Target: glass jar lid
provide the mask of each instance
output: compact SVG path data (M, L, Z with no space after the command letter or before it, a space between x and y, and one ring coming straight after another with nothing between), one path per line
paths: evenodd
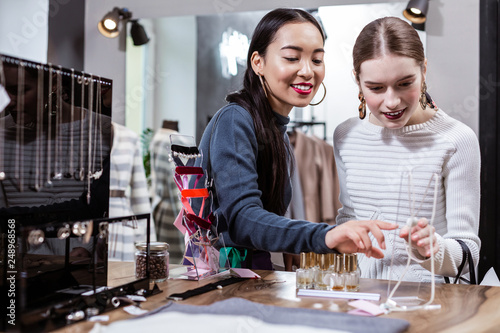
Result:
M159 252L164 251L169 249L169 244L165 242L150 242L150 251ZM135 245L137 250L143 251L147 251L147 242L139 242Z

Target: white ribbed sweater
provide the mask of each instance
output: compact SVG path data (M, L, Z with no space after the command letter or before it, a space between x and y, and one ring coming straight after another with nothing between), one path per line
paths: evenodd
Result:
M470 128L439 110L430 120L422 124L408 126L393 130L374 125L367 118L363 121L353 117L339 125L334 132L334 148L340 186L340 200L343 205L336 220L338 224L353 220L379 220L397 223L402 227L412 212L410 204L414 201L414 213L418 218L425 217L430 220L432 213L434 190L433 174L437 173L439 177L436 213L434 224L438 237L439 250L435 257L435 275L455 276L462 259L462 248L455 239L463 239L470 248L476 267L479 259L480 241L478 235L480 199L480 152L477 137ZM385 232L387 250L383 259L379 260L360 255L359 261L362 277L382 279L399 279L405 267L408 256L405 250L405 241L399 237L399 228L394 232ZM422 260L413 261L404 279L408 281L430 281L430 260L419 256L418 252L413 251L414 256ZM409 191L409 173L413 178L413 191ZM390 269L393 252L394 260L391 274ZM410 200L409 192L413 193Z

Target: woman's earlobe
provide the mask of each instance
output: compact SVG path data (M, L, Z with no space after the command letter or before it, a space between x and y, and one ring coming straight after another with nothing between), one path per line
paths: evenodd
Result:
M360 84L357 77L356 71L353 69L351 73L352 73L352 78L355 83L359 86L360 86Z
M253 70L257 76L258 75L262 73L259 72L263 69L262 68L263 63L262 58L258 52L256 51L254 51L251 56L250 62Z

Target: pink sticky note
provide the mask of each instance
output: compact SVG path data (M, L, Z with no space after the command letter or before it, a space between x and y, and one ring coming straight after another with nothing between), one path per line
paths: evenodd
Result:
M210 273L210 270L209 270L198 268L198 270L197 270L193 268L185 273L181 274L186 276L193 277L202 276L208 273Z
M231 268L230 270L232 275L243 278L249 278L256 279L260 278L260 276L254 272L249 269L243 268Z
M182 225L182 221L184 210L184 208L182 208L180 212L176 218L174 222L174 227L175 225L182 234L186 234L187 229Z
M354 309L347 312L349 314L361 316L369 316L369 317L373 316L373 315L363 310L359 309Z
M352 310L347 313L349 313L359 315L373 316L377 316L383 314L384 312L378 305L368 301L364 300L357 300L350 302L347 304L357 309L353 310Z

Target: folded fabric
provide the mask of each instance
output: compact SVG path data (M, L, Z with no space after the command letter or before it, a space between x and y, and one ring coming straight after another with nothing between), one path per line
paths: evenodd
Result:
M234 332L257 333L346 333L349 332L332 329L323 329L308 327L300 325L289 325L271 324L247 315L222 315L200 314L194 314L175 312L167 312L136 320L132 320L120 321L107 326L96 323L90 333L134 333L143 330L154 332L196 332L211 333Z
M103 330L94 332L115 332L122 333L155 328L173 330L183 326L176 326L177 319L183 318L179 325L183 325L191 331L195 331L194 323L203 323L203 331L207 328L215 328L213 332L235 331L233 329L225 330L228 321L237 325L246 323L243 332L281 332L281 329L286 329L286 332L326 332L393 333L405 331L409 326L409 322L399 319L372 317L363 317L341 313L313 309L289 308L260 304L240 298L230 298L210 305L202 306L188 305L172 302L135 319L114 323L110 325ZM207 320L198 319L198 315L210 315ZM163 318L164 314L170 314L169 319Z

